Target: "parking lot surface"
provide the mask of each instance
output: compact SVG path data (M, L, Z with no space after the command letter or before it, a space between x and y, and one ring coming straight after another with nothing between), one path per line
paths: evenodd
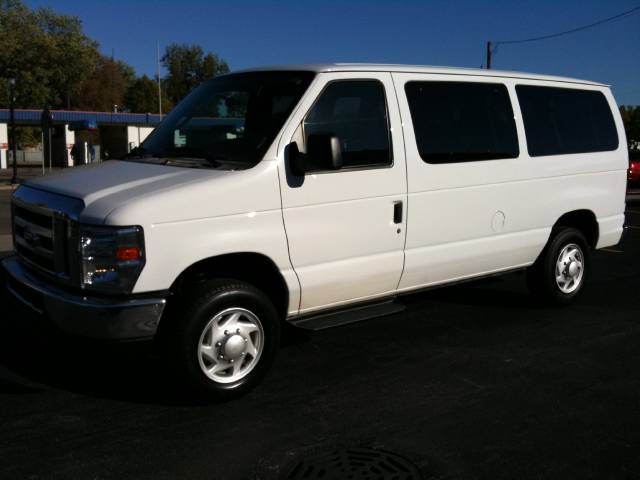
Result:
M398 454L416 465L424 478L559 479L640 478L640 205L629 204L627 212L627 226L620 245L595 253L592 273L583 295L575 305L560 309L541 307L525 292L523 276L516 274L432 291L406 298L407 309L399 314L311 334L291 335L263 384L247 396L225 404L196 404L165 381L159 362L137 345L110 346L63 338L36 324L39 320L1 298L0 351L0 479L50 478L95 479L127 478L188 479L282 478L287 469L303 458L343 448L373 448Z

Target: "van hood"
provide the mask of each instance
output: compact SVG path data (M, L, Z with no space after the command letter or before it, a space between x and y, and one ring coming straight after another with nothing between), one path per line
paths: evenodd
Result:
M203 171L208 175L216 176L225 173L220 171L177 167L138 162L112 160L102 163L76 167L25 182L28 186L84 200L85 207L102 198L135 188L138 194L143 194L148 191L152 191L169 184L189 182L203 177Z
M111 160L100 164L71 168L58 173L25 182L25 186L81 200L84 206L78 217L83 223L118 225L150 225L177 222L281 208L276 161L263 161L250 169L231 170L191 168L136 162Z
M115 208L139 198L164 190L203 180L227 175L232 172L209 169L200 169L169 166L138 162L112 160L102 163L76 167L35 179L24 182L26 186L83 200L86 214L93 218L85 218L85 220L100 222Z

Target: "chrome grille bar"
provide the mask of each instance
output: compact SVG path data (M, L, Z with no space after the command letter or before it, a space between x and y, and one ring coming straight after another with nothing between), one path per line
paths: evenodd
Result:
M27 227L34 233L40 236L46 237L52 239L53 235L51 229L45 228L33 223L29 222L17 215L15 215L14 218L15 225L23 229Z
M17 251L31 263L45 270L50 273L56 273L55 265L53 221L51 213L44 209L38 210L31 208L28 209L21 206L15 206L13 218L14 228L14 238Z

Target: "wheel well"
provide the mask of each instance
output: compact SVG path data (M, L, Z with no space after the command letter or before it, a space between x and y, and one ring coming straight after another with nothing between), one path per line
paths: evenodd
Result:
M182 272L174 282L170 289L172 293L182 296L187 290L195 284L201 283L214 278L230 278L247 282L265 293L271 300L282 318L286 317L289 300L289 292L285 281L277 266L270 258L258 253L245 252L229 254L204 259L192 265Z
M599 236L599 227L594 213L589 210L578 210L566 213L559 218L554 225L554 229L561 227L570 227L575 228L581 232L585 237L590 247L595 248L597 244Z

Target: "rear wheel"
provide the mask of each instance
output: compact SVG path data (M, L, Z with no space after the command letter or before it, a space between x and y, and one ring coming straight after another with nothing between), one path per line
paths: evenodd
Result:
M589 246L584 236L579 230L568 227L562 227L558 229L535 263L527 270L527 284L531 292L547 303L559 305L565 305L571 303L581 293L590 268L590 251Z
M243 394L255 386L263 378L274 358L279 345L280 323L276 310L266 295L251 285L241 281L220 279L207 282L181 303L185 306L182 313L173 318L172 333L165 341L170 365L180 380L197 393L211 399L222 400Z

